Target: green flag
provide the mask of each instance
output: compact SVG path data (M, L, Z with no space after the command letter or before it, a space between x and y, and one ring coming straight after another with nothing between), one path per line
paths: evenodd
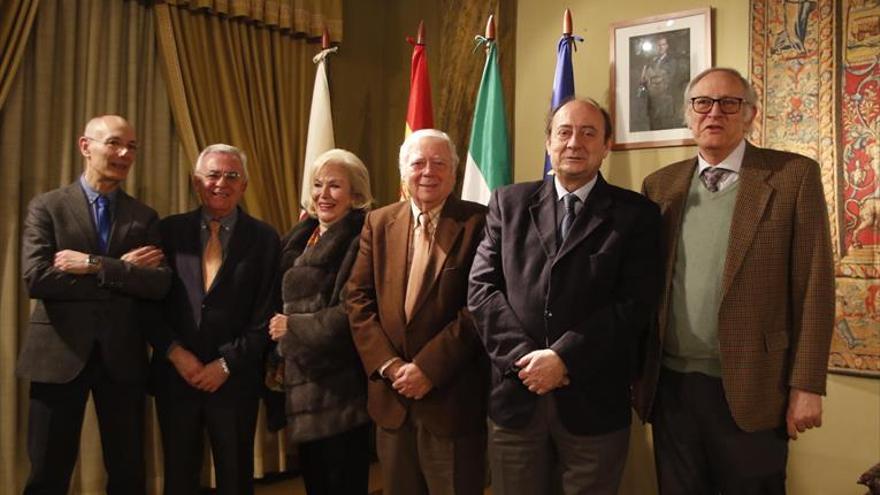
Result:
M462 199L488 204L491 192L496 188L511 183L509 142L500 73L497 56L497 48L494 40L486 40L487 48L487 58L477 96L463 183Z

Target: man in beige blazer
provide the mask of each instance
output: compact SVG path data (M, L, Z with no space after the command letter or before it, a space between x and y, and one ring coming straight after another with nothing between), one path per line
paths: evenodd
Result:
M642 418L652 422L660 493L784 493L788 439L821 424L821 411L834 311L834 278L828 219L818 163L800 155L755 147L743 139L755 116L756 94L747 81L735 70L714 68L697 75L687 86L686 118L699 149L698 157L671 164L646 178L642 190L661 207L666 263L665 278L655 330L649 337L644 372L636 390L636 407Z
M368 411L377 425L377 450L383 474L383 492L387 495L450 494L481 494L484 485L488 364L466 304L469 270L484 227L485 206L451 197L458 160L453 143L446 134L436 130L420 130L410 135L400 149L400 173L412 199L369 212L362 231L359 251L347 287L347 304L353 338L368 376Z

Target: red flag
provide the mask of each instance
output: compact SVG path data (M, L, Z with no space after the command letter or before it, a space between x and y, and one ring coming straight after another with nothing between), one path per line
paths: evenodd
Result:
M409 37L407 41L413 45L410 92L406 120L406 135L414 131L425 128L433 128L433 115L430 84L426 46L424 42L424 27L422 21L420 23L417 41Z

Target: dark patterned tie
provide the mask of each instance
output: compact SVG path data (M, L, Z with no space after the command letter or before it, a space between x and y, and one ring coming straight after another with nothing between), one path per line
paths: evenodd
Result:
M563 197L565 212L562 221L560 231L563 243L567 237L576 216L575 207L576 203L580 200L578 196L572 193L569 193Z
M705 186L709 191L714 193L718 191L718 184L731 172L730 170L718 167L708 167L701 172L700 177Z
M97 224L98 232L98 241L100 252L106 254L108 249L110 232L111 228L110 202L108 197L103 195L99 195L96 201Z

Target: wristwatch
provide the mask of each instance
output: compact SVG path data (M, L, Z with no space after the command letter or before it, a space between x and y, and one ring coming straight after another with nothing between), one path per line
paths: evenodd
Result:
M99 268L100 270L101 262L101 258L98 256L91 254L89 254L87 258L87 264L89 268L94 268L96 272Z
M230 375L230 370L226 361L225 358L221 357L218 360L218 361L222 369L225 373L226 375Z

